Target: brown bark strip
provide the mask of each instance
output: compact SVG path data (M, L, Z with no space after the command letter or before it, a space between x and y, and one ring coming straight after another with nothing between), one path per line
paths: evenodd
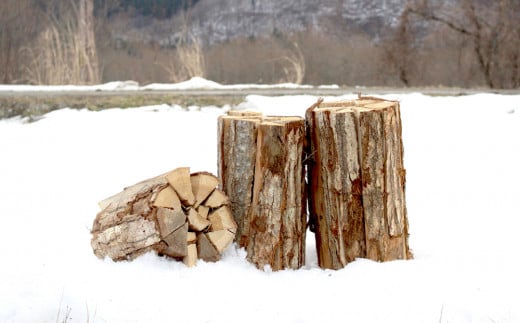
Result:
M238 225L235 239L240 247L245 247L247 243L249 232L249 217L252 199L253 184L256 159L256 147L257 129L262 117L256 113L250 116L235 115L238 113L231 113L231 115L219 117L218 124L218 176L221 184L221 188L229 198L231 210L235 221Z
M303 170L302 163L304 135L304 119L296 117L283 117L281 118L266 118L258 127L257 150L249 233L247 247L247 259L261 269L268 265L274 270L289 268L295 269L301 267L305 260L305 244L306 219Z
M309 117L313 119L310 131L313 148L309 173L311 186L310 193L310 209L316 229L318 260L321 267L337 269L341 268L356 258L365 256L365 238L361 189L361 182L356 129L356 112L352 109L342 109L318 108L310 112Z

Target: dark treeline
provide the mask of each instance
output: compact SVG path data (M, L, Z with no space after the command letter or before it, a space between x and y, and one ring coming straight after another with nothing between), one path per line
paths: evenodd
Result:
M151 16L160 19L170 18L181 10L187 10L198 2L198 0L118 0L118 6L113 8L111 12L109 12L110 15L117 12L131 8L136 10L140 14L144 16ZM96 7L101 8L107 0L96 0L95 3Z

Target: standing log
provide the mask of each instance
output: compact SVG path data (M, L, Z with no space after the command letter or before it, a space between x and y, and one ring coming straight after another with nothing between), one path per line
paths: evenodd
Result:
M310 190L309 194L311 221L316 236L318 259L321 267L337 269L341 268L356 258L365 256L365 237L362 198L361 194L362 188L358 151L356 118L354 111L339 110L327 107L313 109L311 115L307 115L312 153L309 158L309 166Z
M296 269L305 264L306 209L304 189L305 189L302 163L303 149L305 134L304 119L297 117L287 117L275 118L266 118L258 127L257 152L254 181L249 233L247 247L247 259L261 269L268 265L274 270L279 270L287 268Z
M315 230L319 265L323 268L339 269L356 258L363 257L379 261L412 258L408 246L408 227L404 194L405 174L402 157L403 153L401 131L399 103L371 98L362 98L358 100L329 103L318 102L307 111L306 118L310 146L307 148L309 179L309 206L311 227Z
M132 259L143 253L153 250L160 254L184 261L189 266L195 265L197 258L209 261L219 260L222 253L232 241L237 227L229 210L227 197L216 188L218 180L215 176L208 173L196 173L190 175L189 168L184 167L128 187L122 192L99 203L102 210L97 215L92 228L92 247L96 256L103 258L107 256L115 260Z
M289 268L299 268L304 264L306 219L305 189L302 163L304 135L304 119L297 117L263 117L257 113L230 113L219 118L219 175L222 185L222 190L229 196L231 211L238 226L235 240L247 250L247 259L260 268L264 268L267 264L274 270ZM210 221L221 224L228 223L225 218L217 222L210 216Z
M405 172L403 160L402 128L401 124L399 104L395 102L382 101L375 103L366 104L360 112L359 119L360 123L359 132L361 147L361 152L363 187L363 203L365 211L365 221L367 258L379 261L386 261L398 259L408 259L412 257L408 244L408 222L405 201Z
M231 210L235 221L238 225L235 239L240 247L245 247L247 243L249 234L249 218L252 199L252 195L254 178L254 172L256 160L256 142L258 125L261 121L261 115L255 113L245 116L236 112L230 111L228 116L220 116L218 122L218 176L221 184L221 188L229 198Z

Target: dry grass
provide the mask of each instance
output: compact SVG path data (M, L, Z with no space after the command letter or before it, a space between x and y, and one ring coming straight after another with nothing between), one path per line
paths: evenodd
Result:
M291 83L302 84L305 76L306 66L305 58L301 49L297 42L292 42L292 48L288 48L288 54L281 59L286 63L283 67L284 72L286 77L285 81Z
M179 43L174 51L170 55L168 63L169 64L163 65L167 72L169 81L174 83L184 81L193 77L206 77L206 63L203 49L199 40L192 35L189 35Z
M30 60L29 64L26 68L27 79L34 84L47 84L51 85L68 84L95 84L100 82L100 78L97 66L97 62L93 61L81 39L78 24L78 20L79 16L77 10L73 10L73 14L65 15L64 19L59 20L51 16L45 30L40 33L33 47L26 47L22 49L28 56ZM87 70L88 77L84 77Z

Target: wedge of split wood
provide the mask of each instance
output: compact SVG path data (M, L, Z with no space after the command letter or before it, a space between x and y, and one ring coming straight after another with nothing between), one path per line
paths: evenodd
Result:
M199 258L208 261L218 261L224 251L234 239L237 228L229 206L229 200L225 194L217 188L219 182L216 176L206 172L191 173L189 167L181 167L159 176L141 182L126 188L121 192L98 203L101 209L94 220L91 245L96 256L101 258L109 257L115 260L129 260L149 251L155 251L159 254L183 261L188 266L194 266Z

